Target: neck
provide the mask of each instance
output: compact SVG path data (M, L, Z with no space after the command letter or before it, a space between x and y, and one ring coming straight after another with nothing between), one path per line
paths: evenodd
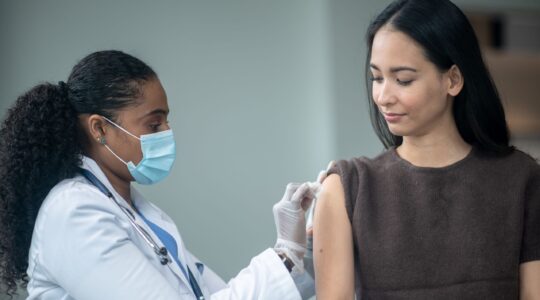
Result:
M130 182L125 181L123 180L112 172L106 169L107 168L102 168L106 176L111 184L115 190L129 205L133 207L131 196Z
M424 167L445 167L463 159L468 155L472 147L463 140L456 127L455 122L451 122L452 125L442 126L440 130L435 130L428 134L421 136L404 136L402 144L396 149L400 157L408 161L415 166Z
M107 165L94 155L94 156L86 154L90 157L96 162L107 178L116 192L132 207L133 207L131 196L130 182L123 179L119 176L113 171L107 167Z

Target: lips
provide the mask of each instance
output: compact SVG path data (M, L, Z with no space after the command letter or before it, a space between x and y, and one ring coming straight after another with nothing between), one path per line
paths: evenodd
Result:
M390 113L391 112L385 113L387 112L382 112L383 115L386 121L390 123L396 123L400 121L406 114Z

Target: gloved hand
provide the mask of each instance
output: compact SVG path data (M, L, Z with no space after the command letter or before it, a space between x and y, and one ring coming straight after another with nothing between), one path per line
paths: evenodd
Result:
M291 183L287 185L285 193L282 199L274 205L273 212L277 230L277 241L274 249L279 253L286 255L294 264L294 271L303 273L303 259L306 249L305 210L310 206L315 194L321 186L317 183Z

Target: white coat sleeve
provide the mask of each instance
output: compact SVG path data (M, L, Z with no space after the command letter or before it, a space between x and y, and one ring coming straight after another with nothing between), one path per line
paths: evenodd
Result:
M297 300L302 299L294 281L274 250L268 249L257 256L253 258L248 266L226 284L223 280L210 269L205 267L202 276L205 283L211 294L211 300L240 300L263 299Z
M72 297L79 300L123 299L137 300L158 299L186 299L174 288L169 283L131 241L126 230L129 223L119 220L115 206L107 205L109 200L105 198L97 191L90 190L86 187L76 184L72 187L58 194L47 209L45 219L42 225L42 245L39 258L57 283Z

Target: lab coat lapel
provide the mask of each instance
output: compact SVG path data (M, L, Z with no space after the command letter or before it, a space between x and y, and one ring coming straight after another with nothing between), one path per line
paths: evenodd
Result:
M191 287L189 281L184 274L176 262L174 260L167 264L169 268L182 283L191 291ZM161 247L162 244L158 236L156 236L154 232L146 223L142 218L138 217L136 223L143 227L154 240L154 241L158 242ZM155 224L161 227L166 230L157 222L151 217L146 215L144 211L142 211L146 218ZM179 250L180 252L180 247Z
M138 210L150 221L163 229L173 236L177 244L179 259L185 269L187 270L185 250L182 240L174 224L164 219L164 214L156 207L151 203L143 198L141 194L137 190L132 187L131 190L132 198ZM169 266L176 276L180 278L189 288L191 291L191 284L175 261L174 261L169 264ZM138 218L138 223L146 229L156 241L160 240L141 218Z
M187 262L187 264L199 286L203 294L206 299L210 299L210 295L209 291L204 282L202 279L203 278L202 274L204 271L204 264L201 262L197 260L186 250L186 254L188 254L186 258Z
M153 207L148 201L146 201L138 191L131 187L132 197L136 207L144 214L146 218L170 233L176 240L181 261L185 264L185 251L180 237L176 229L171 230L171 225L163 221L162 212L157 207ZM88 157L84 156L82 158L82 167L90 171L111 191L118 202L133 214L138 215L127 202L122 196L118 194L101 169L94 160ZM175 275L190 291L192 289L188 279L174 260L167 265ZM162 245L159 239L148 225L140 217L136 217L135 222L140 226L157 242ZM152 249L148 245L144 245L145 249L155 255ZM173 223L172 227L175 227Z
M110 191L117 197L120 196L116 192L112 185L104 173L94 160L86 156L82 156L82 168L83 168L89 171L101 181L107 188ZM124 201L125 202L124 198L119 197Z

